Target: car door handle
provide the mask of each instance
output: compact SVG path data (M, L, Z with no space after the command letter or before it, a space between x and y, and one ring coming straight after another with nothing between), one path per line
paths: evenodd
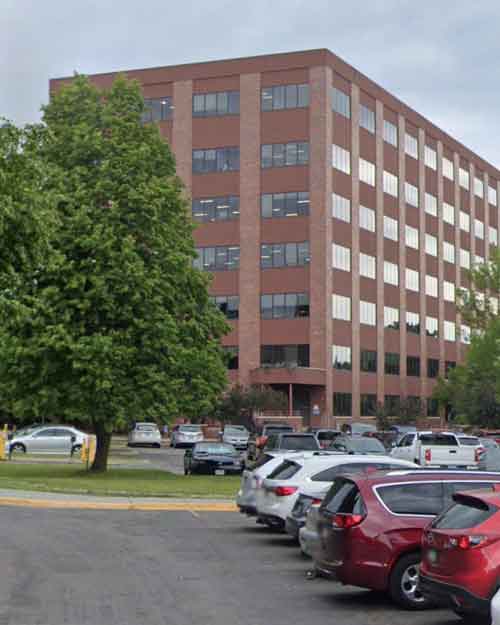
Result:
M458 452L455 450L450 450L449 453L451 454L455 454Z

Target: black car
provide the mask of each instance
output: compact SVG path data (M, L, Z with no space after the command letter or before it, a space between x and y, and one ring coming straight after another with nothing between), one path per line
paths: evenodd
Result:
M213 474L217 475L232 474L239 474L242 470L242 465L239 452L232 445L218 442L201 442L194 445L194 447L186 450L184 457L184 475L199 474Z

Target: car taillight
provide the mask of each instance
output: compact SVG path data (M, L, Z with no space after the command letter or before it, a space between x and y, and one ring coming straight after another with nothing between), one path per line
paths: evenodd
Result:
M275 496L289 496L295 493L298 489L298 487L292 486L279 486L274 489Z
M466 550L480 546L482 544L487 540L487 536L477 535L464 535L462 536L449 538L449 548L456 548Z
M322 499L317 498L313 498L311 504L312 505L320 505L322 503Z
M347 529L355 526L360 524L364 520L365 516L358 514L337 514L333 517L332 522L333 526L340 529Z
M426 449L425 452L425 461L427 462L431 462L432 456L431 449Z

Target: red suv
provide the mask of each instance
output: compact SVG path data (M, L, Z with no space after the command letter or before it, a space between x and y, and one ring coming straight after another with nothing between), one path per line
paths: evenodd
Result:
M421 556L421 543L423 530L432 518L439 514L452 503L454 492L480 488L491 488L492 484L500 482L500 474L483 472L443 471L416 470L412 471L395 471L366 476L362 474L340 477L335 480L320 508L318 525L319 543L315 559L315 567L320 573L334 577L342 583L382 591L388 591L395 602L408 609L421 609L430 605L429 598L421 593L417 586Z
M454 504L430 524L423 534L422 547L423 551L419 587L425 596L450 605L455 612L465 617L472 615L488 616L490 611L490 601L500 586L500 488L496 486L488 491L481 491L473 494L465 493L454 495Z

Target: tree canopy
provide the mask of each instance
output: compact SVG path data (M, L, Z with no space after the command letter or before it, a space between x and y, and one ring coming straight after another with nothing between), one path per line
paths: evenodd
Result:
M10 299L4 291L0 300L0 392L15 414L51 417L92 426L98 438L94 470L105 470L112 428L134 420L167 420L176 415L189 417L208 412L227 382L220 339L228 329L222 314L209 302L207 275L191 266L195 255L192 227L181 182L176 176L174 157L155 124L142 124L144 103L138 84L119 77L108 91L99 90L80 75L55 95L43 110L43 123L38 130L37 161L45 165L42 196L48 199L55 222L49 238L50 257L36 275L26 273L23 290Z

